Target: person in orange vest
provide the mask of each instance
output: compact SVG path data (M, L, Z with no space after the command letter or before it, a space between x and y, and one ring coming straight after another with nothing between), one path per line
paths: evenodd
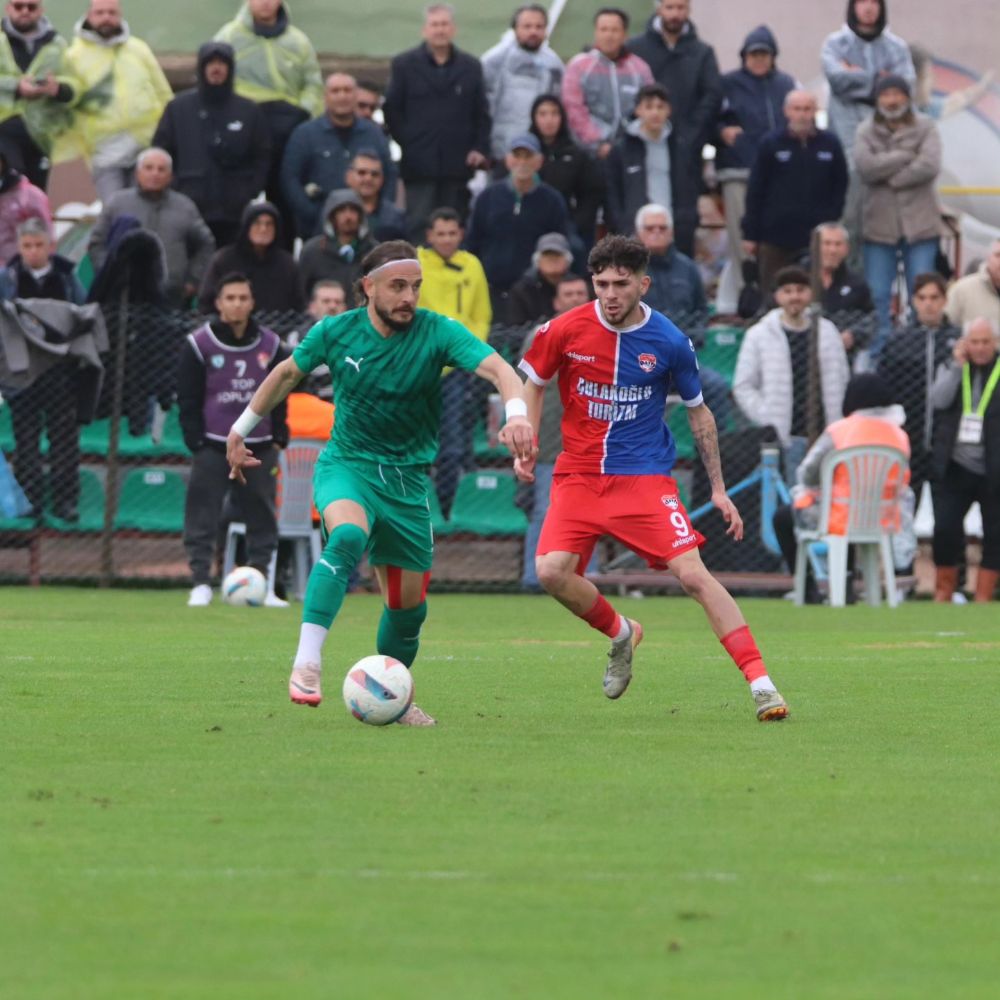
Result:
M817 526L820 509L820 471L823 458L828 452L856 446L887 446L899 449L910 459L910 439L903 429L905 411L894 401L892 390L882 377L872 373L854 375L848 384L843 401L843 418L829 425L811 447L796 472L796 485L792 488L793 504L777 508L773 518L773 526L786 563L794 571L797 548L795 526L811 530ZM892 482L888 485L886 499L900 495L903 518L897 514L884 522L884 527L902 536L903 545L894 547L897 563L912 561L912 521L914 502L907 469L904 483ZM843 534L846 527L846 512L841 504L831 509L829 528L831 534ZM836 471L832 489L835 498L849 496L848 471L842 468ZM812 576L807 574L806 603L820 603L820 597Z

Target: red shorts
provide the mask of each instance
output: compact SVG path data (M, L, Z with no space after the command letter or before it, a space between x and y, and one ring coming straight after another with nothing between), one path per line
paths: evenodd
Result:
M554 476L550 502L536 551L540 555L550 552L568 552L580 555L576 570L582 573L589 562L594 546L603 534L613 537L641 557L654 569L665 569L676 556L704 545L705 538L693 527L679 495L676 481L670 476L648 475L635 476L568 473Z

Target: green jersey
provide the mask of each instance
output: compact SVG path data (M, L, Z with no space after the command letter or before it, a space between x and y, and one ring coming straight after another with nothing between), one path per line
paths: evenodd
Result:
M326 317L315 324L292 354L296 365L306 373L325 363L330 370L336 411L334 428L326 453L337 458L398 465L431 465L437 453L441 408L441 371L446 365L472 371L494 351L456 321L419 307L409 328L385 338L371 325L366 308L358 308L334 317Z

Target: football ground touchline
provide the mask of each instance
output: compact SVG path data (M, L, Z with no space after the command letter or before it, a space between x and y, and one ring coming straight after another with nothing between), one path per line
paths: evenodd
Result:
M184 868L175 869L150 866L130 868L105 867L63 868L57 870L60 877L81 876L92 879L131 879L135 878L196 880L203 879L244 880L300 877L306 869L299 868L257 867L238 868L228 867ZM816 885L854 884L915 885L946 883L969 885L1000 886L1000 872L978 873L937 878L929 874L888 873L881 875L825 871L808 872L797 875L786 870L781 878L786 883L794 881ZM308 868L310 878L433 881L484 881L507 883L530 880L524 877L512 877L500 872L431 869L398 871L375 868ZM649 881L649 872L628 873L619 871L578 872L572 873L530 875L531 882L575 883L637 881ZM728 883L751 882L758 876L745 873L718 871L659 872L656 878L686 882Z

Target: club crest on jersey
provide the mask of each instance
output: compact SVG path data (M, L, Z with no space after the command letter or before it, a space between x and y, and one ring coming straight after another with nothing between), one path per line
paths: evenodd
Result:
M677 510L679 507L679 498L674 495L664 495L661 497L661 501L668 509Z
M270 358L267 353L262 351L257 353L257 359L259 366L262 370L265 370L269 364Z
M655 354L646 353L638 354L638 362L642 371L649 373L655 369L657 360Z
M224 368L225 360L224 356L220 354L213 354L210 359L213 368L218 369Z

